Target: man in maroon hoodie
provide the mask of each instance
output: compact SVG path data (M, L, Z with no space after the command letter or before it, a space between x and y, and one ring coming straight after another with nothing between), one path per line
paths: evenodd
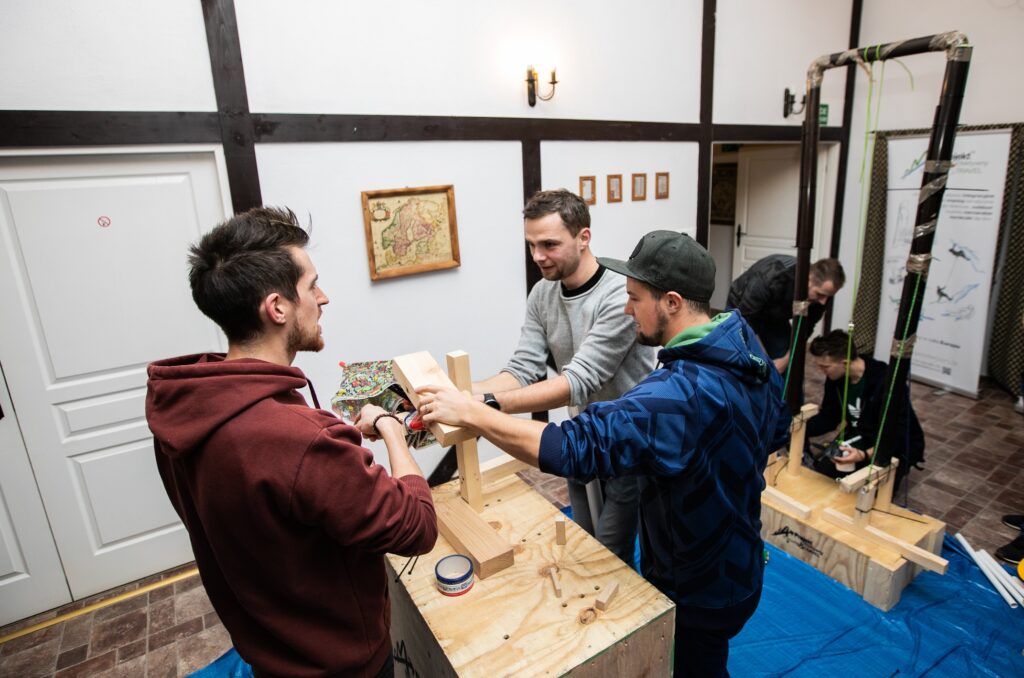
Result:
M195 303L228 335L228 354L197 354L150 364L146 412L155 440L157 465L171 502L187 528L203 583L239 654L252 665L256 676L393 676L384 553L411 555L430 552L436 539L436 519L429 488L405 443L403 423L377 406L366 406L352 427L320 408L310 386L315 408L310 408L298 391L309 383L301 370L291 366L297 351L320 351L324 346L318 321L327 298L317 285L317 272L304 248L309 238L290 210L258 207L218 225L191 248L189 277ZM362 436L384 439L390 460L391 477L361 445Z

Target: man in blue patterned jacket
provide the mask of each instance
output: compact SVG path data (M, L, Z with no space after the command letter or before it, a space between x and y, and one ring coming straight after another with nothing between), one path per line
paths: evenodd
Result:
M781 397L781 379L741 314L727 312L710 319L708 303L714 288L715 264L706 250L685 234L656 230L640 240L628 261L601 259L602 265L627 277L626 313L634 318L640 343L665 347L658 353L662 366L617 400L594 403L578 416L559 425L513 418L477 402L467 394L433 387L422 388L424 420L471 427L512 455L549 473L583 480L633 475L641 476L641 555L643 575L676 603L675 676L727 676L728 643L752 615L760 599L764 564L759 501L768 454L784 444L790 419Z

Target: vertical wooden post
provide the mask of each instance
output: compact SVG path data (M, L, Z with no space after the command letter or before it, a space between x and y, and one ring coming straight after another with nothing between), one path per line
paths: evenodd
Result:
M478 513L483 510L483 503L480 471L476 438L471 438L456 444L456 452L458 468L460 479L460 496ZM469 391L472 387L468 354L464 351L454 351L446 354L447 369L449 377L459 391Z
M806 421L818 412L819 405L809 403L802 406L799 413L793 419L793 423L787 470L791 475L798 476L802 474L802 462L806 431Z
M893 457L890 462L889 471L879 488L877 497L874 503L875 508L884 511L889 511L891 507L891 503L894 485L899 463L899 458Z

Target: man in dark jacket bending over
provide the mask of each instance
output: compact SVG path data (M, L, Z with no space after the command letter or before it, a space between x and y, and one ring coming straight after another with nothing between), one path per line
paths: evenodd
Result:
M756 334L780 373L785 373L789 360L795 281L796 258L789 255L776 254L760 259L732 283L727 300L727 308L739 310ZM845 273L837 259L821 259L810 267L807 299L810 303L805 320L809 334L823 315L830 300L842 287L845 281Z
M657 230L643 237L628 261L598 259L608 269L627 276L627 314L634 318L639 343L664 347L657 357L664 365L618 399L589 405L583 413L557 426L511 417L474 400L469 394L429 387L421 390L423 419L471 427L514 456L552 474L586 480L636 474L641 482L641 567L643 575L676 603L675 676L725 677L729 639L739 632L757 607L762 589L763 545L760 536L760 498L767 455L784 443L790 420L781 398L781 379L741 315L727 312L710 319L708 302L714 289L715 264L705 249L684 234Z
M309 384L302 371L291 365L298 351L320 351L324 345L318 320L328 299L317 284L317 273L304 247L309 239L291 211L257 207L216 227L191 248L189 277L196 305L228 335L228 354L208 353L163 360L150 365L146 412L155 440L157 466L172 504L188 530L203 584L240 655L251 664L257 676L393 676L384 553L410 555L430 552L436 538L436 520L429 488L405 443L403 424L380 408L366 405L353 428L325 410L310 408L298 391ZM360 444L363 436L383 438L390 458L391 477Z

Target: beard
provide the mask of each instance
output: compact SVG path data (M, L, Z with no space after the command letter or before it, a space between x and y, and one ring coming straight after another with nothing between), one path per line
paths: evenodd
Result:
M318 352L323 349L325 345L318 325L310 332L305 331L297 325L293 325L289 332L288 341L288 346L289 350L296 353L301 351Z
M637 329L637 341L640 345L656 347L664 345L664 336L666 332L669 320L668 316L658 308L656 319L656 323L655 332L651 334L646 334L640 331L639 325Z
M579 267L580 261L580 256L574 259L565 261L559 264L556 264L547 270L538 267L543 278L550 281L559 281L574 274Z

